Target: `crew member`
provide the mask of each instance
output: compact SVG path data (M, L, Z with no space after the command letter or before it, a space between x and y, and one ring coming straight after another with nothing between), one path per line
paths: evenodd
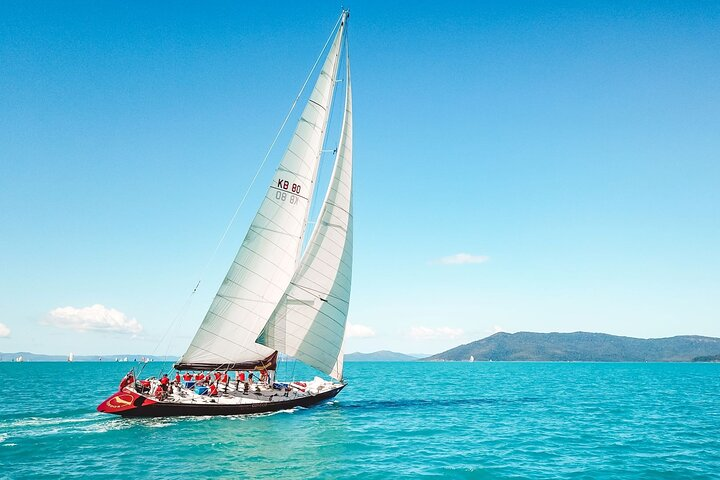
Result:
M122 391L125 387L133 384L134 382L134 377L132 373L133 372L129 372L122 380L118 389Z
M170 381L167 374L163 374L163 376L160 380L160 384L163 391L163 392L167 393Z

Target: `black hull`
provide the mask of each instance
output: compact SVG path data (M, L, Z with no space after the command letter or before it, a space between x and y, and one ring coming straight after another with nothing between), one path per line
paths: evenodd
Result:
M267 413L301 407L308 407L334 397L345 387L343 385L334 389L311 396L282 401L266 402L254 404L236 405L204 404L185 404L160 402L144 405L117 413L123 417L160 417L183 416L241 415Z

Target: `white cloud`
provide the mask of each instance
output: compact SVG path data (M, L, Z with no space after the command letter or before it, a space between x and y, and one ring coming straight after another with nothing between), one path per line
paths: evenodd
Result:
M6 338L10 336L11 330L5 325L6 324L0 323L0 338Z
M376 335L375 331L371 328L365 325L355 324L348 322L346 329L346 338L368 338L373 337Z
M143 328L141 324L134 318L129 318L123 313L115 309L109 308L99 304L96 304L89 307L77 308L71 306L56 308L50 312L50 317L43 322L56 327L69 329L81 332L92 331L135 335L141 332Z
M460 253L440 258L431 263L443 265L453 265L472 264L476 264L485 262L489 260L489 256L474 255L466 253Z
M444 327L431 328L422 326L415 326L410 329L410 336L415 339L423 340L438 339L453 339L461 335L465 332L460 328Z

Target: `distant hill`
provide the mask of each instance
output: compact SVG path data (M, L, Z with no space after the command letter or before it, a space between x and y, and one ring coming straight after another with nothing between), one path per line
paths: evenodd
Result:
M344 360L346 362L375 361L376 362L394 362L415 361L419 359L413 356L391 351L384 350L371 353L364 353L356 352L344 355Z
M117 354L115 355L75 355L73 361L76 362L95 362L99 361L108 362L115 362L117 358L121 362L125 357L130 362L140 361L141 358L148 358L152 361L175 361L179 358L175 356L159 356L135 354ZM66 362L68 355L57 355L37 354L29 352L22 352L6 353L0 352L0 361L5 362L12 362L17 357L22 356L24 362Z
M691 361L696 362L717 363L720 363L720 354L716 355L708 356L700 356L696 357Z
M720 338L697 336L677 336L668 338L644 339L596 333L579 332L571 333L543 333L519 332L514 334L498 333L483 339L451 349L424 359L424 361L467 361L472 355L475 361L588 361L611 362L653 362L692 361L697 357L720 355Z

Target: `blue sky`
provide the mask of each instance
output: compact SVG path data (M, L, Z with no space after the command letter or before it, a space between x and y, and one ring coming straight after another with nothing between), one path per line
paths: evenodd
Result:
M345 2L351 8L350 35L354 93L355 257L349 351L391 350L431 353L499 331L593 331L644 337L696 334L720 337L720 5L716 2ZM171 346L157 344L187 299L340 11L333 2L222 3L9 2L0 3L0 351L26 350L45 353L182 352L208 306L271 178L273 166L265 168L178 326L171 331ZM284 144L269 159L277 162Z

